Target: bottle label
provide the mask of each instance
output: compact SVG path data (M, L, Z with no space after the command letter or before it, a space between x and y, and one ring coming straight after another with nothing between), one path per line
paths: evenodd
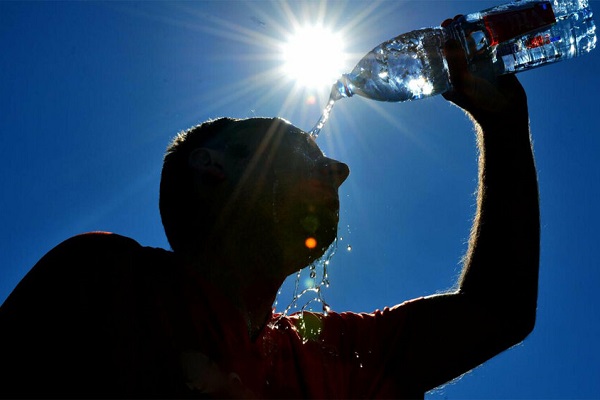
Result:
M497 48L496 53L499 56L503 56L511 54L515 54L526 49L528 50L547 45L561 40L561 36L552 36L547 33L545 34L539 34L526 38L522 41L516 42L501 43Z
M530 4L525 7L520 9L488 14L483 17L484 24L489 35L491 45L495 45L526 34L533 31L546 27L555 23L556 19L550 1L542 1Z

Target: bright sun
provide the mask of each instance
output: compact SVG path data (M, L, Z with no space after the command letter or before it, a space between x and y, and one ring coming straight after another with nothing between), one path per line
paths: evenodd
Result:
M310 87L317 87L332 84L343 72L345 57L343 41L340 35L320 26L307 26L300 28L288 39L283 48L284 74L289 78L296 81L300 85Z

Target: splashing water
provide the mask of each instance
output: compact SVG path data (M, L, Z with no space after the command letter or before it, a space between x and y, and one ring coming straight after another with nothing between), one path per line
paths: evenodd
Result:
M330 284L328 274L328 268L330 261L337 249L337 238L325 252L322 257L312 263L309 267L309 278L313 280L313 285L301 290L300 285L302 270L298 271L296 277L293 297L291 302L281 314L280 319L288 315L292 309L302 312L306 311L310 305L314 302L320 303L322 313L326 316L331 309L324 298L322 287L328 288ZM298 305L307 298L307 293L312 293L315 295L310 298L301 306ZM321 275L319 278L317 270L322 270Z
M347 77L344 75L338 80L334 83L331 89L329 99L327 104L323 111L323 112L317 123L309 133L312 138L316 140L319 134L325 123L328 119L330 115L332 108L336 101L353 95L353 91L350 89Z
M316 140L319 134L325 123L328 119L331 111L336 100L331 97L330 98L322 114L317 123L309 133L310 136L315 140Z

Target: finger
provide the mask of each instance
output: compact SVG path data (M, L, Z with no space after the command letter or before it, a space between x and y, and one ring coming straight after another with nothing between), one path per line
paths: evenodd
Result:
M448 26L453 22L459 19L463 16L462 14L458 14L453 18L449 18L443 21L440 26L445 28L446 27Z
M441 24L441 27L447 27L451 22L452 24L453 19L448 19L444 20Z
M461 87L466 73L468 75L468 66L464 52L460 44L455 39L449 39L444 46L444 51L448 64L451 80L454 86L457 87Z

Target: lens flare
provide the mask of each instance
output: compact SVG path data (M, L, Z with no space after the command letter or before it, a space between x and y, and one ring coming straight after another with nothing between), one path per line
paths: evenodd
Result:
M317 242L315 238L311 237L310 237L305 240L305 246L309 249L313 249L317 246Z

